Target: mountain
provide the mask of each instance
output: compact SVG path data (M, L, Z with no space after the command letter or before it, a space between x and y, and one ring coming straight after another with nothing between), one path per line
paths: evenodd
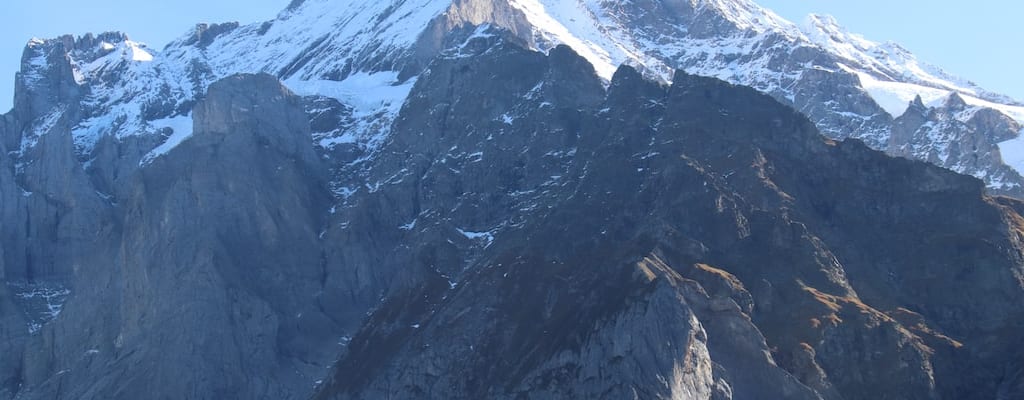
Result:
M756 88L808 115L825 135L838 139L853 137L890 154L931 161L934 153L952 153L937 164L984 179L992 192L1024 197L1023 181L1013 161L1023 157L1010 142L1021 135L1024 105L922 63L899 45L874 43L842 29L832 17L811 16L802 28L747 0L653 1L629 2L510 0L418 0L373 4L319 0L294 1L275 20L244 26L236 24L201 25L160 52L143 47L122 34L31 42L27 48L20 85L29 86L51 66L47 60L65 58L77 85L90 88L80 101L83 111L73 123L77 157L84 163L98 156L95 144L104 137L149 136L172 125L187 126L190 108L212 82L237 73L267 72L278 77L301 96L321 95L348 104L346 129L330 128L313 134L321 146L373 153L387 134L386 129L414 81L434 56L452 47L476 25L487 24L511 31L522 45L544 51L564 42L588 60L606 83L619 64L632 65L650 78L668 82L676 69ZM938 108L954 93L974 109L992 108L1009 117L974 130L947 131L956 141L924 139L903 143L903 135L893 134L894 123L919 95L928 107ZM951 151L952 146L971 150Z
M0 389L0 398L707 398L909 399L1016 398L1024 395L1020 303L1024 294L1024 205L1012 197L1022 178L1001 159L1019 135L1018 103L921 64L899 46L874 44L819 16L802 29L744 0L538 2L526 0L426 0L383 3L295 0L272 22L198 26L159 52L118 33L30 41L25 51L13 110L0 123L0 280L0 348Z

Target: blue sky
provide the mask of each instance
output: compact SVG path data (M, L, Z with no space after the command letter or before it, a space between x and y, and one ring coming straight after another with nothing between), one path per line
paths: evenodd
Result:
M1007 94L1024 101L1024 82L1019 71L1024 63L1024 3L1018 0L927 1L883 0L757 0L793 22L800 22L810 12L834 15L849 29L876 41L895 41L917 54L921 60L932 63L975 82L990 90ZM288 4L288 0L187 0L144 2L133 0L92 0L88 1L48 0L5 0L3 22L0 26L0 110L7 111L12 105L14 74L19 67L23 45L32 37L50 38L66 33L78 34L114 30L126 32L134 39L158 48L184 33L197 22L238 21L244 23L270 19Z
M937 0L931 1L901 0L754 0L760 4L771 9L785 18L800 24L808 13L832 14L849 30L877 42L894 41L916 54L919 60L936 65L951 73L968 79L991 91L1006 94L1024 102L1024 75L1020 72L1024 63L1024 0Z

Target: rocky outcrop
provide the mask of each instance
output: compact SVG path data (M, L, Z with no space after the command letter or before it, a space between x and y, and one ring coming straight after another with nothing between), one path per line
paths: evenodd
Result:
M438 272L387 298L357 334L318 398L459 397L515 398L527 394L537 398L614 397L875 399L880 398L986 398L1019 385L998 369L1017 369L1012 352L991 351L992 347L1015 349L1021 320L1004 308L1024 296L1021 285L1015 211L984 195L982 182L919 162L890 158L855 141L835 142L822 138L807 118L750 89L679 73L670 89L643 80L638 72L625 67L616 74L602 104L580 115L577 146L560 181L565 195L546 198L526 212L525 223L502 231L470 263L459 280ZM452 135L487 146L487 137L464 128L486 126L479 122L457 124L440 131L418 124L397 127L391 149L410 148L400 141L407 135L421 143L437 143ZM529 85L531 81L517 69L493 74L476 86L470 73L447 95L435 99L491 98L471 91ZM516 118L550 125L566 117L540 107ZM430 95L422 90L451 82L442 74L422 78L411 98ZM411 260L413 268L444 268L444 263L466 259L450 257ZM515 125L509 134L527 137L542 132L533 125ZM399 197L403 183L380 186L377 196ZM513 66L514 50L489 50ZM430 70L446 71L459 60L439 60ZM487 179L472 170L460 170L459 179ZM419 240L439 240L425 229ZM548 106L558 111L569 96Z
M883 150L889 149L887 141L893 121L891 116L884 111L872 98L865 93L857 76L845 71L818 69L808 69L801 72L798 79L792 82L793 92L792 105L811 119L822 133L834 139L840 140L855 138L864 142L874 149ZM825 58L824 54L815 54L814 57ZM804 51L813 54L816 50L808 49Z
M190 46L195 46L201 48L205 48L211 44L219 36L238 28L239 24L236 22L231 23L217 24L211 24L201 23L196 25L193 35L182 43L183 45Z
M328 286L338 288L338 298L372 307L393 288L413 286L425 279L457 279L484 248L490 246L502 232L525 223L526 211L538 206L543 198L565 195L553 189L560 186L559 177L564 175L580 132L579 121L572 115L597 107L604 89L590 66L577 58L568 48L557 48L550 58L505 42L497 32L471 40L461 53L431 67L429 84L417 84L394 127L404 133L392 136L387 149L367 167L368 175L359 179L334 218L324 240L329 244L328 256L341 270L327 275ZM481 84L496 71L516 77ZM520 115L544 114L546 119L535 122ZM523 129L539 132L534 135L515 134ZM582 76L587 78L567 80L566 76Z
M199 398L222 392L245 398L283 397L311 375L322 355L318 349L334 344L336 327L318 308L316 300L324 270L318 237L329 201L321 165L312 148L308 122L300 101L270 75L234 76L211 86L208 95L194 110L194 135L141 171L132 197L125 207L125 228L117 261L123 275L118 289L123 295L113 354L132 354L114 368L123 368L117 396L144 397L151 382L163 382L169 393L188 393ZM202 341L197 338L196 327L203 327ZM185 372L181 365L194 365Z
M890 138L886 147L891 155L922 160L963 173L981 177L990 189L997 193L1021 197L1020 174L1003 162L998 144L1017 137L1022 128L1019 123L999 112L988 108L968 106L958 94L951 94L941 106L927 107L919 97L912 102L906 113L894 121Z
M318 304L325 269L319 236L330 204L323 167L313 150L307 117L300 100L269 75L235 76L211 86L208 96L195 108L193 134L134 175L128 196L113 209L117 214L92 219L118 227L88 253L67 258L77 266L65 276L75 290L60 318L50 323L26 345L25 363L15 376L24 387L11 392L25 398L148 398L157 384L161 393L202 398L224 395L252 398L291 396L298 387L307 386L321 373L341 330Z

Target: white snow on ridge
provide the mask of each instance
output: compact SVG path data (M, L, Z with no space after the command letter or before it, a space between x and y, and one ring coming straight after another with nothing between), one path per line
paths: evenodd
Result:
M193 119L189 116L179 116L149 122L150 126L157 130L171 129L172 133L163 143L152 150L144 156L140 162L140 166L151 163L154 159L163 155L179 145L185 140L192 136L193 132Z
M28 85L33 85L41 81L45 76L45 72L49 66L46 51L43 47L47 42L37 38L31 38L27 45L27 50L31 50L34 54L26 60L26 62L21 71L24 82Z
M1013 119L1021 123L1024 123L1024 107L1018 106L1013 106L1001 104L970 96L960 95L968 105L991 108L1001 112Z
M125 59L140 62L148 62L153 61L153 55L146 51L143 44L130 41L126 41L124 44L126 48L125 55Z
M78 84L90 84L90 95L84 99L84 105L93 112L85 117L71 131L78 155L88 155L101 138L108 135L113 135L119 138L136 135L150 134L156 131L143 119L144 105L172 102L167 112L172 112L178 105L191 101L198 89L188 78L188 66L166 58L142 44L128 39L117 43L102 42L97 45L103 55L94 59L78 59L84 55L74 52L69 54Z
M397 82L397 71L371 74L354 71L342 81L328 80L327 76L335 74L362 51L371 48L393 53L407 50L430 20L441 14L451 2L444 0L409 0L393 7L388 3L351 0L307 0L298 9L284 11L273 21L242 26L221 35L205 49L189 42L195 31L172 43L162 52L155 52L140 43L129 40L114 43L102 42L97 45L104 55L94 60L72 60L78 83L91 85L91 96L84 101L95 111L76 126L73 133L77 151L82 155L90 154L96 143L106 134L121 137L152 133L166 122L175 132L167 142L143 158L143 165L172 148L191 134L191 125L174 118L163 121L146 122L143 114L145 105L171 103L163 108L165 113L178 113L215 81L234 74L264 72L287 76L286 85L300 95L321 95L335 98L354 107L360 134L329 138L321 144L327 146L366 138L371 146L382 141L387 127L400 107L416 79ZM46 68L46 57L39 57L39 68ZM297 63L301 56L309 56L306 63Z
M780 33L792 39L802 39L803 35L799 28L794 24L778 15L769 9L760 6L749 0L702 0L706 7L713 7L723 14L725 18L734 23L739 29L752 31L757 33L772 32Z
M342 81L290 79L285 81L285 85L297 94L302 96L319 95L334 98L362 111L378 110L382 107L392 107L401 105L415 81L414 79L401 83L397 80L398 73L393 71L374 73L356 73Z
M999 143L998 145L1003 162L1015 170L1024 175L1024 130L1022 130L1016 138Z
M108 42L102 42L98 46L100 50L107 52L107 54L91 62L86 63L72 60L76 73L81 75L82 80L92 78L101 73L115 67L123 61L138 63L147 63L154 60L154 55L150 53L145 44L128 40L116 44L112 44Z
M391 125L415 82L415 77L400 82L398 72L382 70L400 68L432 21L446 14L453 0L410 0L387 2L352 0L306 0L294 9L283 11L275 20L231 28L209 43L197 44L194 30L158 53L130 40L99 43L100 58L74 61L76 81L92 88L85 109L91 110L73 131L77 152L88 154L103 135L127 136L153 133L166 126L174 133L142 160L144 166L191 136L191 119L168 116L182 114L215 81L237 73L266 72L282 78L287 86L302 96L320 95L336 99L353 108L354 124L319 134L315 139L320 147L357 143L372 154L386 139ZM634 18L629 4L609 0L509 0L509 4L525 16L538 50L545 51L557 44L566 44L591 63L599 76L608 81L620 64L631 64L668 82L676 67L685 68L688 73L719 78L733 83L747 85L780 98L796 99L793 88L804 69L780 61L797 49L820 49L836 56L842 69L858 76L864 90L894 118L903 114L912 100L919 95L928 103L940 102L956 91L969 105L995 108L1024 123L1024 106L999 104L1014 102L926 64L898 45L877 43L845 30L831 17L811 16L802 28L749 0L683 0L681 6L692 6L702 27L718 29L723 21L728 25L723 34L706 38L688 34L692 27L671 16L655 15L650 18ZM43 71L47 68L45 54L31 60L29 67ZM810 63L802 68L837 69L830 56L821 66ZM500 120L511 124L511 115Z
M777 85L764 82L778 79L765 79L766 72L777 75L763 65L741 66L733 62L738 56L752 53L766 34L780 34L794 41L808 42L797 26L770 11L746 0L702 0L696 7L711 8L722 14L742 32L733 37L705 39L687 37L688 27L674 23L669 17L656 21L657 27L632 26L622 15L617 15L598 0L512 0L510 4L524 13L534 29L534 36L541 38L547 48L559 43L568 45L592 64L600 77L608 81L620 64L625 64L644 67L666 81L671 81L674 70L670 65L693 59L704 60L703 65L687 71L700 75L711 76L737 83L754 85L765 91L778 89Z
M867 73L859 71L846 65L840 64L841 68L858 76L862 87L882 108L894 118L903 115L916 96L921 96L923 103L934 103L949 96L951 91L926 87L901 82L883 81Z
M933 105L943 103L954 91L901 82L889 81L884 81L862 71L857 70L845 65L840 64L841 68L858 76L862 86L875 101L894 118L903 115L916 96L920 96L925 104ZM1000 104L962 93L959 94L968 105L992 108L1003 113L1019 122L1024 123L1024 107Z
M606 80L610 80L618 66L626 61L640 59L635 53L616 43L599 29L601 24L594 12L584 4L576 1L542 0L510 0L511 5L525 14L529 23L535 27L535 36L539 36L552 44L566 44L591 63L600 77Z
M59 107L52 110L47 114L34 121L27 135L23 138L18 152L23 155L38 143L39 138L49 133L63 116L66 109L63 107Z
M852 33L843 28L834 17L813 14L808 16L802 28L807 37L812 43L849 62L841 67L860 76L862 85L883 108L895 117L902 115L907 105L915 96L920 95L925 102L948 96L950 92L958 92L969 104L994 107L1020 121L1024 121L1024 107L1003 105L995 100L1012 104L1013 99L986 91L968 80L954 76L937 67L919 61L912 53L895 43L876 43L861 35Z
M477 232L467 231L460 229L456 228L457 231L466 238L473 241L477 241L479 240L485 242L484 246L485 248L491 245L494 239L494 235L490 232Z
M793 72L788 75L769 65L769 59L753 59L742 65L734 60L762 49L766 35L782 35L790 42L781 44L794 48L805 45L816 46L848 62L843 68L860 76L864 88L884 109L895 117L901 115L918 94L927 102L947 97L952 92L958 92L969 105L992 107L1024 123L1024 107L1004 104L1015 102L1007 97L989 92L971 82L919 61L912 53L894 43L877 43L846 30L831 16L810 15L801 27L748 0L695 0L691 3L700 11L708 11L720 14L742 32L732 36L703 39L686 36L689 27L672 25L669 19L659 20L660 27L630 26L599 0L511 0L510 4L524 13L535 30L534 35L552 44L566 44L593 64L599 75L607 81L620 64L642 65L653 71L659 71L665 80L670 80L672 71L667 65L684 62L689 65L687 72L751 86L768 93L784 93L789 90L780 83L797 78ZM672 37L651 34L662 29L675 30Z
M399 2L348 0L306 0L297 9L284 11L273 21L242 26L217 38L208 48L202 50L182 45L188 36L168 46L172 57L186 60L196 58L206 61L220 77L241 72L265 72L303 79L320 79L326 74L338 71L355 58L368 55L358 53L372 48L387 55L395 55L411 46L431 20L443 13L450 4L450 0L411 0Z
M802 29L808 39L812 42L838 56L862 64L872 66L879 61L874 57L870 56L865 53L879 45L866 39L861 35L848 32L840 26L837 20L833 16L812 14L807 16Z
M398 82L398 73L391 71L374 73L356 73L342 81L289 79L285 83L292 91L301 96L319 95L333 98L353 108L353 116L357 122L357 127L344 135L328 137L320 140L318 144L327 149L342 143L354 143L361 140L371 148L377 148L386 138L387 128L397 115L416 80L410 79L402 83Z

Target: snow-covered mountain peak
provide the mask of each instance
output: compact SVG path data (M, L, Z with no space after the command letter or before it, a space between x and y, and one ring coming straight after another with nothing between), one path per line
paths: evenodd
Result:
M924 105L923 99L920 95L916 95L914 99L911 102L911 106L918 106L923 107Z
M839 24L838 20L831 15L809 14L805 19L802 27L803 31L812 42L827 49L834 50L840 55L855 60L865 52L877 47L877 43L867 40L863 36L852 33Z
M629 64L648 76L669 82L677 69L753 87L807 114L825 134L836 138L857 137L876 147L885 150L892 119L904 114L916 98L931 107L955 93L969 106L991 107L1024 122L1024 106L920 61L909 51L894 43L876 42L847 30L832 16L810 15L800 27L749 0L406 0L386 2L351 0L295 0L273 20L250 24L198 24L158 52L119 33L30 42L22 72L23 89L55 76L50 67L67 65L61 87L37 89L40 106L52 95L45 93L77 84L82 93L82 110L73 132L81 161L90 159L95 143L105 136L123 137L164 132L163 126L185 126L191 108L211 83L237 73L266 72L279 78L300 95L332 98L350 109L353 124L347 128L313 134L318 143L327 148L339 143L355 144L370 152L387 137L389 126L414 82L436 56L450 53L483 25L506 31L508 38L543 53L563 43L590 62L606 83L621 64Z
M308 0L301 2L294 2L274 20L242 26L229 26L217 25L218 30L206 32L207 39L197 41L193 33L168 45L170 57L204 60L216 73L230 73L248 71L266 71L283 78L298 77L305 79L327 78L341 81L351 73L391 70L419 38L432 19L442 14L451 4L451 0L411 0L399 2L384 2Z
M810 41L847 61L865 69L869 73L883 79L896 81L906 79L916 79L942 87L950 86L948 80L959 80L933 66L920 64L914 55L904 48L893 42L880 43L870 40L859 34L853 33L841 25L834 16L811 14L805 19L802 29ZM957 86L964 86L970 83L959 82Z
M696 5L705 10L712 10L734 24L738 29L757 33L772 32L784 34L793 38L800 36L800 30L796 25L771 11L749 0L691 0L691 3Z
M38 73L44 73L55 62L69 65L78 84L85 84L88 77L109 69L113 64L153 61L156 52L143 43L131 40L126 34L119 32L106 32L98 35L88 34L78 37L67 35L54 39L47 40L34 38L27 43L23 59L23 77L26 70Z
M103 69L120 62L150 62L154 60L155 50L149 49L146 44L126 39L115 42L101 41L91 49L76 51L70 54L77 70L84 74L94 74Z

